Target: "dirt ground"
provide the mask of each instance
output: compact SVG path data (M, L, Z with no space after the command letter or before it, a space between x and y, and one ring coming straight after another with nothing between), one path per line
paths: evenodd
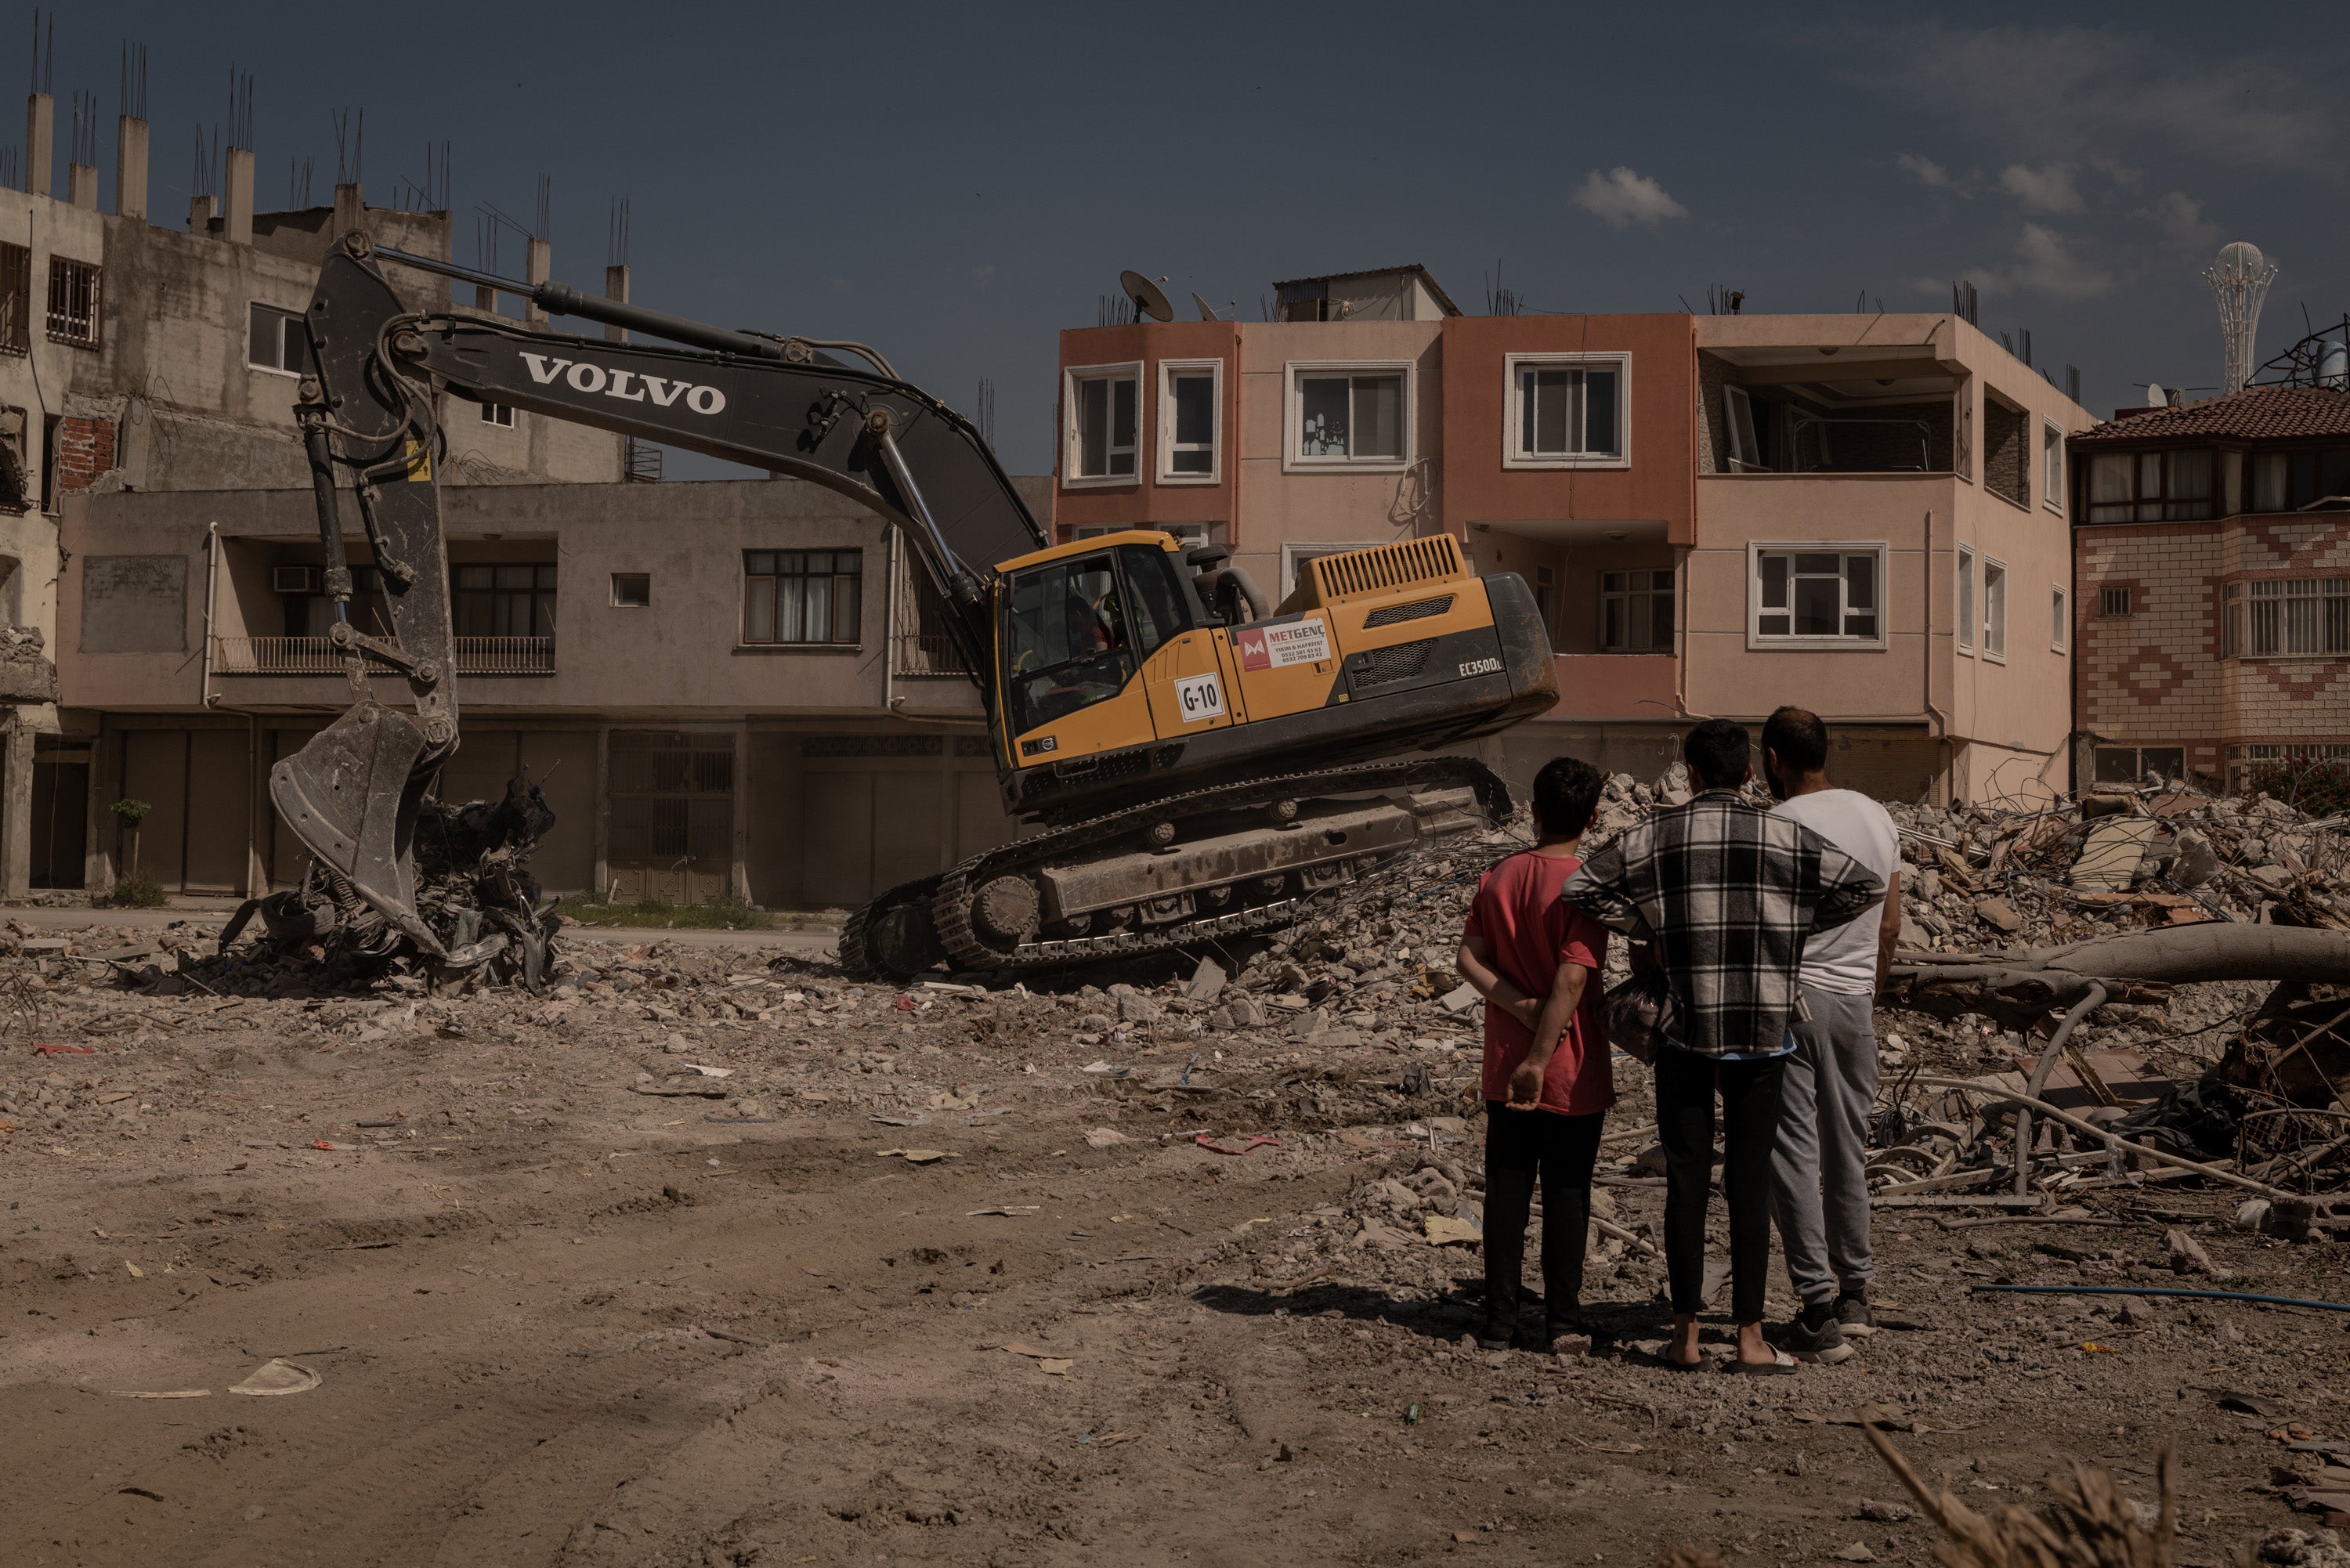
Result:
M2101 1461L2149 1495L2156 1452L2174 1441L2185 1458L2185 1562L2213 1563L2295 1516L2268 1490L2284 1434L2343 1437L2346 1314L2232 1305L1969 1293L1994 1281L2208 1285L2340 1300L2342 1248L2289 1245L2230 1230L2227 1193L2167 1184L2098 1192L2067 1225L1983 1222L1987 1210L1879 1213L1881 1329L1848 1362L1773 1380L1669 1374L1641 1354L1664 1330L1659 1270L1620 1244L1595 1258L1587 1301L1613 1342L1587 1359L1474 1350L1476 1253L1365 1216L1428 1158L1474 1172L1483 1124L1462 1114L1469 1043L1348 1027L1305 1037L1091 995L919 993L912 1005L759 948L691 950L712 968L681 983L638 941L570 946L601 978L565 998L217 999L83 988L56 961L40 1020L0 1042L0 1459L10 1480L0 1558L12 1564L637 1564L1574 1562L1648 1563L1670 1544L1721 1548L1738 1561L1929 1561L1925 1521L1862 1518L1863 1504L1906 1501L1846 1417L1876 1401L1918 1466L1980 1508L2037 1503L2066 1456ZM1622 1111L1601 1165L1618 1221L1639 1233L1661 1212L1661 1183L1630 1162L1648 1129ZM317 1386L274 1398L229 1392L273 1356L317 1374ZM2216 1260L2220 1279L2171 1275L2162 1237L2183 1223ZM36 1055L32 1042L88 1044L89 1054Z

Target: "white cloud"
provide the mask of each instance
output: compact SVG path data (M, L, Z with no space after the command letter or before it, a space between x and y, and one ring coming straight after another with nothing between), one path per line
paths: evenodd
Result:
M2018 163L2003 169L1999 178L2000 188L2017 200L2025 211L2044 213L2077 213L2085 207L2074 179L2074 165L2054 161L2036 169Z
M2224 55L2175 47L2153 36L2110 27L1957 27L1936 21L1843 32L1840 46L1855 51L1854 77L1905 110L1926 107L1974 134L1986 134L2018 154L2083 161L2118 147L2158 142L2191 155L2230 164L2331 171L2342 131L2335 94L2310 75L2311 60Z
M1688 209L1664 191L1655 179L1638 174L1628 167L1619 166L1605 174L1593 170L1574 197L1575 202L1612 226L1623 229L1636 223L1654 227L1668 218L1687 218Z
M2220 243L2221 228L2203 216L2201 204L2179 191L2171 191L2159 197L2151 206L2137 214L2151 223L2159 233L2167 248L2188 254L2209 253Z
M1899 168L1930 189L1955 189L1957 184L1946 168L1934 161L1919 155L1905 153L1898 156L1897 162Z
M1969 274L1985 293L2010 292L2033 293L2061 301L2099 297L2112 292L2117 281L2114 274L2083 254L2078 244L2039 223L2025 223L2015 245L2016 264L2011 267L1979 268Z

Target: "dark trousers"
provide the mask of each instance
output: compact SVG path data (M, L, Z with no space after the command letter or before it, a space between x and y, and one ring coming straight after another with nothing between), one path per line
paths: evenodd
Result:
M1487 1101L1486 1200L1483 1231L1488 1320L1513 1320L1518 1309L1525 1237L1537 1175L1545 1208L1541 1249L1546 1321L1558 1326L1573 1323L1578 1315L1590 1217L1590 1187L1601 1137L1604 1113L1568 1116L1544 1110L1510 1110L1503 1102Z
M1729 1219L1732 1278L1732 1317L1741 1324L1762 1318L1769 1262L1773 1154L1781 1110L1785 1058L1721 1062L1679 1049L1659 1050L1655 1066L1659 1131L1666 1157L1668 1179L1665 1241L1672 1308L1676 1314L1696 1314L1702 1306L1706 1221L1711 1185L1717 1091L1721 1101L1724 1151L1723 1182Z

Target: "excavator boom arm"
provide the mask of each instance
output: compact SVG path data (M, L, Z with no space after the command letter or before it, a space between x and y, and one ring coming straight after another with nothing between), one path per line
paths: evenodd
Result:
M317 502L328 595L338 606L332 638L359 700L350 712L272 771L271 793L285 819L319 860L429 952L442 946L416 909L411 841L424 790L458 747L454 640L436 472L446 452L435 409L439 390L649 440L809 481L854 500L905 531L941 593L971 670L989 670L988 578L991 564L1041 548L1046 539L971 421L901 379L871 349L716 328L545 284L527 290L438 260L376 250L357 232L328 252L306 319L314 358L296 407ZM495 317L412 307L384 277L382 261L521 292L543 307L669 337L671 344L588 338ZM348 622L353 579L344 561L344 493L350 492L375 559L390 639ZM405 680L413 717L376 701L369 680L388 665ZM826 350L846 348L872 364L860 369Z

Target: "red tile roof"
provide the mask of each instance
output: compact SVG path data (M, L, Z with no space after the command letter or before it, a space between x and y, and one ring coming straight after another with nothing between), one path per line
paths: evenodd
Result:
M2137 445L2196 438L2253 441L2274 441L2350 436L2350 392L2317 388L2258 388L2173 408L2156 410L2102 423L2073 438L2074 446Z

